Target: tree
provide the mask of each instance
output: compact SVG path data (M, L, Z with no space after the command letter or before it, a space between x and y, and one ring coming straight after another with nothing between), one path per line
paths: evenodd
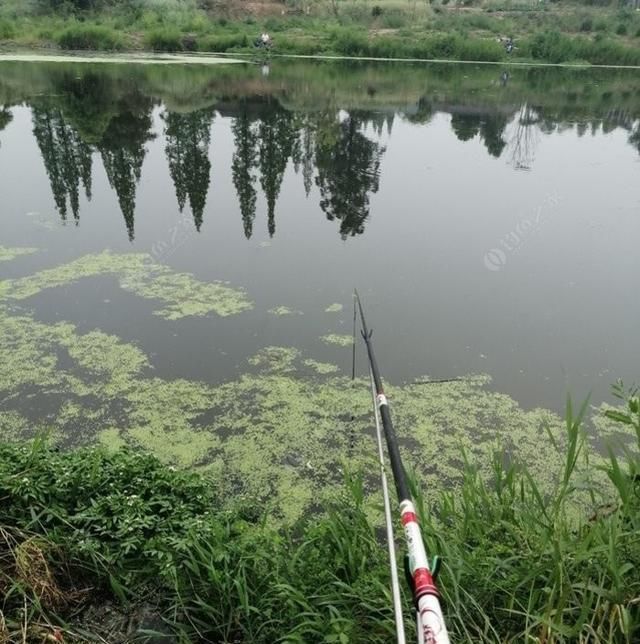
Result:
M150 109L141 112L125 111L114 117L109 124L98 147L101 155L110 186L115 190L125 222L129 239L134 240L135 204L137 185L141 177L142 164L146 155L145 143L155 137L150 131L151 123Z
M451 121L451 126L458 140L465 142L474 138L479 132L482 121L480 116L476 114L468 114L457 112L452 114Z
M499 158L508 142L503 137L508 121L507 117L499 112L483 115L481 123L479 133L484 142L486 148L490 155Z
M266 198L268 215L268 230L271 238L275 232L275 207L288 161L294 144L296 133L292 114L280 107L274 107L261 120L259 128L259 137L260 141L259 156L260 182Z
M4 106L0 110L0 131L6 128L11 121L13 117L12 113Z
M32 111L33 131L42 156L53 194L56 207L62 219L66 220L69 206L75 220L79 220L79 188L81 182L84 187L87 199L91 199L92 152L90 147L84 143L75 128L66 123L60 110L54 107L42 105L34 105Z
M164 114L166 142L165 150L169 165L170 173L175 187L180 213L184 208L187 199L198 231L201 227L210 181L211 164L209 158L211 124L214 117L214 108L206 108L186 114L169 112Z
M255 126L252 122L247 112L244 108L240 115L236 117L232 126L235 148L232 163L232 170L233 182L238 196L245 237L249 239L252 235L256 207L255 170L258 165L258 138Z
M386 149L363 135L361 131L362 119L357 113L352 113L340 123L334 120L331 126L335 133L321 132L316 140L316 160L317 172L316 183L320 190L321 197L320 206L328 220L340 219L340 234L344 238L364 232L364 225L369 213L369 193L376 193L379 187L379 171L381 158Z

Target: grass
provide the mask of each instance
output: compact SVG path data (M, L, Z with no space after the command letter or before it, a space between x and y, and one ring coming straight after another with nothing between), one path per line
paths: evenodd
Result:
M56 40L58 45L63 49L70 50L100 50L107 51L120 50L124 48L124 42L122 38L115 30L107 27L96 25L72 24L57 34Z
M378 543L361 477L347 474L344 495L330 507L284 531L267 527L259 509L247 499L222 499L216 492L216 483L187 472L169 470L152 457L129 451L108 452L87 448L67 453L52 450L41 440L30 446L0 446L0 584L4 598L0 608L0 633L5 639L63 634L66 641L85 641L80 633L100 633L100 625L91 621L91 607L109 600L123 612L134 613L141 597L152 603L167 628L185 642L389 642L393 635L385 549ZM608 420L635 437L635 446L611 451L607 461L590 453L583 426L586 403L576 412L568 401L564 447L565 465L552 494L541 494L535 472L497 452L490 478L482 478L474 464L465 459L462 487L444 492L437 506L428 509L414 484L428 549L445 557L439 580L453 642L630 643L640 637L640 495L640 412L637 391L628 391L620 384L614 389L622 404L607 411ZM413 622L407 608L407 629Z
M256 53L252 43L264 29L274 36L274 53L462 60L499 61L510 59L525 61L566 62L580 61L601 64L638 64L638 53L634 40L640 32L640 15L629 10L595 6L497 4L485 1L461 9L443 3L421 4L400 0L384 0L371 6L355 0L346 0L336 3L320 0L308 6L291 1L286 10L262 17L232 11L204 1L198 9L195 3L142 1L134 3L105 4L98 1L85 10L75 9L68 3L48 14L34 5L11 2L0 8L0 41L16 46L57 46L63 49L186 51ZM510 35L516 39L516 50L508 57L500 41ZM551 42L552 33L560 34L560 42Z

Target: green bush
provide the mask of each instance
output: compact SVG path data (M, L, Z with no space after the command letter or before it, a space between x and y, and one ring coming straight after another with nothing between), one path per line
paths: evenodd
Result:
M167 52L175 52L184 50L182 33L177 28L165 27L150 30L145 37L145 44L154 51Z
M57 43L62 49L73 50L104 50L109 51L116 50L120 50L124 48L124 41L120 34L112 29L103 26L93 25L76 24L68 27L58 34L56 39Z
M348 28L340 28L334 30L331 35L332 49L338 54L346 56L363 56L378 55L370 51L369 43L366 32Z
M553 63L560 63L575 59L576 57L574 52L573 41L569 38L556 31L547 31L536 34L531 44L531 55L535 59Z
M580 32L591 32L593 29L593 21L591 17L585 17L581 22L579 28Z
M15 37L15 29L12 23L7 20L0 20L0 40L6 40L11 39Z
M627 25L625 23L621 23L617 25L615 32L618 35L627 35L628 31Z
M124 613L138 596L153 597L159 612L182 641L269 644L276 642L356 642L381 644L394 640L387 555L368 516L377 510L366 502L362 478L346 475L346 492L321 512L286 528L269 527L257 507L246 499L223 500L216 492L216 483L200 474L174 471L151 456L127 450L110 453L90 447L63 454L38 441L32 445L0 445L0 579L4 628L19 635L25 622L66 624L80 612L111 601ZM568 644L590 641L590 633L604 634L595 641L621 644L639 641L640 631L640 538L640 455L640 404L637 393L618 384L614 392L622 403L605 411L612 433L627 441L606 458L592 452L582 425L587 403L575 414L568 402L564 435L550 438L565 461L554 480L541 486L536 472L498 451L490 463L473 464L461 454L462 483L454 489L442 489L439 501L427 510L415 481L411 481L428 552L443 555L444 564L439 580L452 642L561 642ZM415 626L407 600L405 615L408 632ZM26 577L15 563L35 562ZM63 594L65 602L47 602Z
M248 47L250 45L249 40L246 34L237 33L239 34L220 35L218 36L211 36L204 38L199 48L200 51L213 52L225 52L232 49Z
M609 30L609 26L607 22L606 21L601 19L596 22L594 26L595 31L601 32L605 32Z

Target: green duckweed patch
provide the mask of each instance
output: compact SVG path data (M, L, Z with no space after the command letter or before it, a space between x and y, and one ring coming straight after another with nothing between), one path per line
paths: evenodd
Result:
M343 347L351 346L353 339L351 335L341 334L327 334L320 338L324 343L338 346Z
M278 306L268 310L268 313L278 316L301 315L303 315L303 312L298 310L292 309L286 306Z
M0 413L2 433L25 437L46 423L61 435L66 445L101 444L114 448L126 445L151 451L165 462L181 467L202 469L218 477L230 495L245 495L271 508L273 520L294 521L305 509L338 489L344 467L376 468L368 381L340 376L334 365L316 362L290 347L265 347L248 361L257 370L216 386L186 379L167 380L153 376L148 357L136 346L97 330L81 334L70 323L45 324L0 306L0 388L4 411ZM431 493L459 480L463 449L488 476L490 456L497 448L521 457L552 479L560 467L557 453L546 436L545 424L559 437L562 420L547 410L524 411L508 396L487 390L484 376L430 387L428 394L420 384L387 388L407 464L415 468ZM23 409L25 392L39 401L43 411L26 423Z
M24 300L45 290L73 283L81 279L99 275L112 274L116 275L122 288L138 296L162 302L163 306L154 313L169 320L175 320L189 316L203 316L213 313L224 317L240 313L254 307L245 292L222 282L201 282L188 273L179 273L153 261L149 255L141 253L118 254L105 251L101 253L86 255L67 264L41 271L33 275L0 283L2 297L14 300Z
M308 367L312 369L319 374L324 375L337 373L340 370L338 366L330 363L321 362L311 359L306 359L303 364Z
M297 349L286 347L282 347L270 346L263 349L247 360L249 364L263 370L277 372L290 372L295 370L294 361L299 357L300 353Z
M28 247L14 247L12 248L8 247L0 246L0 262L6 261L10 261L16 258L21 256L35 253L39 249Z
M175 300L171 287L163 283L175 274L150 262L146 256L103 253L28 277L1 282L6 294L0 302L0 437L22 440L43 429L54 432L64 446L100 444L115 449L125 446L148 450L168 464L214 474L231 498L242 495L269 508L272 520L291 522L322 499L331 497L339 487L344 467L376 471L369 380L344 377L335 365L314 360L293 347L267 346L248 359L248 372L219 385L184 379L166 379L155 376L149 357L138 346L97 329L83 334L71 323L46 324L35 320L23 307L23 301L40 290L104 272L116 273L125 288L139 292L152 282L152 289L165 303L168 318L180 317L186 310L203 312L215 306L211 298L203 298L195 305ZM561 469L561 457L548 434L562 445L562 420L555 414L545 409L524 410L510 397L487 388L487 376L476 376L427 388L418 384L386 387L407 465L415 470L433 499L444 486L458 485L465 457L477 462L482 476L491 476L491 457L496 451L528 463L550 487ZM226 310L248 305L235 291ZM351 336L329 335L330 343L351 344Z

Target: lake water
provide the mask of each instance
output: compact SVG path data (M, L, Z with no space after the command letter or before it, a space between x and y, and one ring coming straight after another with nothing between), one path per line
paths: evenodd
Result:
M275 61L268 67L258 64L205 67L21 63L0 63L0 260L0 309L5 317L1 351L7 359L0 381L4 434L17 434L45 425L64 438L133 442L152 445L169 461L182 448L185 463L205 465L234 458L219 442L257 423L278 426L284 414L306 433L340 394L345 398L330 416L340 423L349 406L350 347L353 287L361 291L384 377L398 387L396 413L407 390L455 407L467 395L470 407L458 417L483 412L467 429L471 446L480 434L499 435L505 404L523 429L540 407L561 412L566 392L601 403L614 379L637 380L640 303L634 289L640 263L640 74L608 70L507 69L491 66L289 63ZM332 381L331 403L314 400L315 409L303 409L306 389L278 414L276 383L291 394L296 369L319 390ZM300 446L275 460L299 474L305 468L322 478ZM235 446L248 472L271 447L245 440ZM464 385L410 385L416 380L466 378L470 373L490 376L465 394ZM250 399L261 408L242 419L230 401ZM350 429L337 425L330 441L324 428L314 453ZM280 376L267 386L256 377L263 368ZM251 391L226 389L255 376ZM364 352L360 349L358 372L365 375ZM449 419L450 435L465 420ZM354 405L368 406L366 388ZM195 454L184 446L195 438ZM421 407L415 417L436 411Z

